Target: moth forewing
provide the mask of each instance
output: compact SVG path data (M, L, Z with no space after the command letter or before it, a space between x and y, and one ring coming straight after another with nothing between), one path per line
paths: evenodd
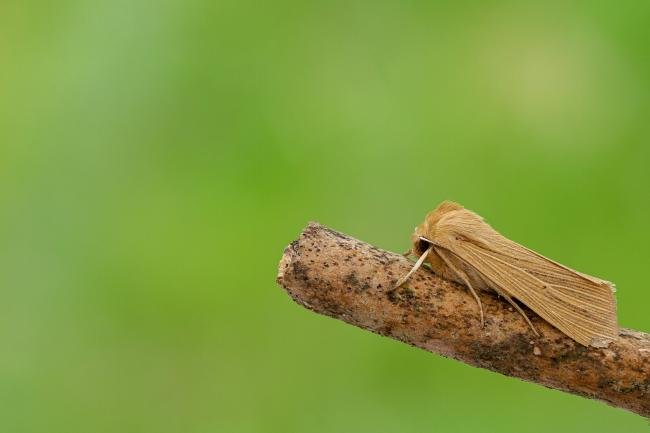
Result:
M504 257L499 257L490 251L481 250L473 245L457 245L458 252L499 288L522 302L550 323L575 340L583 345L598 344L615 338L617 332L615 307L606 296L612 297L611 291L601 285L593 283L574 285L576 278L550 276L546 273L535 275L535 263L520 262L516 264Z

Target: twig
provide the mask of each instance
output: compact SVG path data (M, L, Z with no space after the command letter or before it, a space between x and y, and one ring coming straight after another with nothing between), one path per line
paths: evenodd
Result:
M396 281L411 268L412 263L400 255L382 250L316 223L310 223L296 240L285 249L279 268L277 280L296 302L315 312L333 317L362 328L471 365L594 399L650 417L650 334L621 329L619 337L606 348L585 347L576 343L530 311L526 310L541 336L535 337L522 317L504 301L493 296L483 295L482 300L486 315L485 326L481 327L477 304L465 287L438 277L428 269L419 269L405 285L396 290L392 289Z

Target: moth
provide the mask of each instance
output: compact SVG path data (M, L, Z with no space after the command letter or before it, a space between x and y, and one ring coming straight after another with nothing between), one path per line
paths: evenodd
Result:
M454 202L444 201L434 210L428 213L423 223L415 228L412 238L412 248L404 254L420 256L412 269L395 284L400 287L426 260L434 271L444 278L453 280L467 287L477 302L482 326L484 325L484 314L478 291L493 291L505 299L519 312L535 334L540 335L516 300L522 303L569 337L585 346L603 347L616 338L618 331L614 285L610 282L579 272L543 256L501 235L475 213Z

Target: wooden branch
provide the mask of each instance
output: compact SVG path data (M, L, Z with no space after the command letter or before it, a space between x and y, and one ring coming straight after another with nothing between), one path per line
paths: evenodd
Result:
M619 337L606 348L585 347L576 343L528 309L528 314L541 336L536 338L522 317L503 300L485 294L481 295L486 317L485 327L481 327L477 304L465 287L440 278L424 267L417 271L405 285L396 290L392 289L398 278L411 268L412 262L397 254L382 250L316 223L310 223L296 240L286 248L280 264L277 280L296 302L315 312L333 317L362 328L471 365L594 399L650 417L650 334L621 329Z

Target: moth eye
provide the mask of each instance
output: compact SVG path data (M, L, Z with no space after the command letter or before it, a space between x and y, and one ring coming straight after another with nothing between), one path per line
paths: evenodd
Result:
M419 240L417 244L417 248L420 254L424 252L429 246L429 243L423 240Z

